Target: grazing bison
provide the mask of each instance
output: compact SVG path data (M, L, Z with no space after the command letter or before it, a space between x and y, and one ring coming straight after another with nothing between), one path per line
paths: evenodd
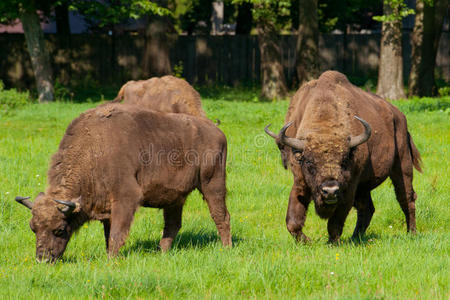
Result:
M62 255L71 236L84 222L97 219L103 223L106 245L109 256L115 256L126 239L135 213L139 206L160 208L164 210L165 225L160 246L164 252L169 249L181 226L182 210L186 198L190 192L196 188L203 194L224 246L231 246L230 219L225 202L226 188L225 184L227 144L225 136L213 123L184 114L168 114L146 110L133 106L118 104L110 104L86 111L74 120L67 129L57 152L53 157L48 173L49 185L45 193L40 193L33 202L18 196L16 200L31 209L32 215L30 226L36 237L36 256L38 260L56 260Z
M415 213L415 205L416 195L412 186L413 166L420 171L420 155L407 129L406 118L399 110L384 99L353 86L344 75L333 71L327 71L317 79L302 86L293 97L286 118L286 124L278 135L265 128L266 133L273 137L280 148L284 166L289 165L294 177L294 183L290 194L286 222L288 231L298 240L309 240L302 231L309 203L313 200L317 214L328 221L329 242L335 242L340 238L346 217L353 205L357 211L357 223L353 235L353 239L364 234L375 211L370 192L379 185L389 176L393 182L397 199L406 217L407 231L416 232Z
M140 107L163 112L183 113L206 119L206 115L202 107L200 95L191 85L184 80L169 75L160 78L156 77L147 80L129 81L122 86L114 101L129 104L139 105Z

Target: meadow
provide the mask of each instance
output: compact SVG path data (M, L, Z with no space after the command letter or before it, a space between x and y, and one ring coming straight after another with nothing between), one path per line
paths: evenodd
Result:
M231 216L233 249L223 248L206 205L197 191L191 194L184 209L183 226L170 252L162 254L156 249L162 233L163 223L162 210L142 208L138 211L127 242L116 259L107 259L101 223L97 222L86 224L73 236L62 259L55 264L39 264L35 262L35 238L28 224L32 214L13 200L16 195L34 197L46 188L46 174L49 161L70 121L86 109L96 106L99 102L85 103L60 102L49 104L28 104L0 118L0 298L90 299L95 298L219 299L238 298L275 299L450 299L450 172L450 99L415 99L395 103L407 116L410 132L422 156L424 169L422 174L415 171L414 186L417 193L417 235L407 235L404 216L395 198L392 185L388 180L372 193L376 210L366 235L358 244L349 240L357 220L354 209L348 217L340 245L327 245L326 221L319 219L311 205L304 231L312 240L309 244L297 244L285 228L285 216L293 175L282 167L278 150L272 139L264 134L263 127L270 122L274 131L281 128L289 101L261 102L251 93L204 95L203 106L210 119L221 119L221 128L228 138L227 203Z

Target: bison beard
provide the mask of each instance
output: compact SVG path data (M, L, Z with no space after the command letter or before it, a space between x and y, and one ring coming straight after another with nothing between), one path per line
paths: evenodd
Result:
M225 202L226 188L225 184L227 144L224 134L210 121L183 114L168 114L144 110L136 106L117 104L107 104L88 111L82 114L70 124L60 144L58 152L54 155L48 172L49 186L45 193L40 193L33 202L23 197L17 197L16 201L31 209L32 215L30 226L36 237L36 258L40 261L54 261L62 255L71 236L84 223L93 219L103 222L107 252L110 257L116 255L126 239L135 213L139 206L160 208L164 210L165 225L160 246L163 251L168 251L181 226L182 210L186 198L192 190L197 189L203 194L224 246L231 246L230 217Z
M339 241L346 217L353 206L357 209L357 223L352 237L356 238L364 234L369 225L375 209L369 192L378 186L389 176L394 184L397 199L405 215L408 231L416 232L415 205L416 195L412 187L413 167L420 171L420 155L407 130L406 118L399 110L384 99L353 86L344 75L333 71L327 71L318 78L302 86L292 98L285 120L286 124L277 135L265 127L266 133L274 138L281 152L284 167L289 166L294 176L294 182L289 199L286 221L288 231L298 240L309 240L302 231L306 216L306 211L310 202L314 201L317 214L322 218L328 219L329 242Z

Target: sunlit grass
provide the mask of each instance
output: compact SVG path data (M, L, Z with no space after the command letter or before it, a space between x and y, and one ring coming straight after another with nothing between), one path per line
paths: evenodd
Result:
M155 209L139 209L128 240L117 259L107 260L102 228L99 222L87 223L71 240L62 260L54 265L38 264L34 262L35 240L28 225L30 212L14 202L14 195L35 195L45 189L48 164L70 120L97 103L80 104L60 103L28 106L0 120L0 298L7 298L192 298L255 298L370 299L375 298L398 299L449 299L449 233L450 223L449 158L450 124L448 110L416 111L403 102L398 105L406 112L411 133L424 161L424 174L415 173L414 186L417 193L417 224L419 233L415 236L407 235L404 217L394 195L392 186L388 180L372 193L376 211L366 236L360 244L353 244L349 239L357 219L353 210L345 225L341 246L327 245L326 221L318 219L311 206L304 232L313 239L309 245L295 244L285 228L285 214L293 175L282 168L277 148L271 139L263 134L263 127L271 122L274 128L280 128L288 105L287 101L272 103L235 102L229 99L221 100L206 98L203 105L211 119L220 119L229 144L227 187L229 192L227 202L230 211L234 248L223 249L205 203L196 191L188 199L183 216L183 226L170 253L162 254L156 250L163 227L162 212Z

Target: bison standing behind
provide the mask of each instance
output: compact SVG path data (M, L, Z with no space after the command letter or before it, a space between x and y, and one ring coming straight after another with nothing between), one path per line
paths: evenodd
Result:
M211 122L183 114L167 114L143 109L136 106L113 104L107 104L83 113L70 124L60 144L58 152L54 155L48 172L49 185L45 193L40 193L33 202L18 196L16 200L30 208L33 216L30 223L30 227L36 235L36 256L38 260L56 260L62 255L71 236L84 222L97 219L103 223L107 250L110 256L116 255L126 239L135 213L139 206L163 208L165 224L160 246L164 252L169 249L181 226L182 210L186 198L193 189L199 189L207 203L224 246L231 245L230 218L225 202L226 188L225 184L227 145L225 135Z
M154 77L147 80L129 81L122 86L114 102L122 102L126 104L138 105L139 107L163 112L183 113L195 116L201 118L207 119L206 114L203 110L199 93L185 80L168 75L160 78Z
M353 86L344 75L333 71L329 71L322 74L319 79L303 85L292 98L286 118L286 124L277 135L265 128L266 132L275 139L281 152L284 167L289 165L294 177L294 183L290 194L286 222L289 232L298 240L307 240L306 235L302 232L309 203L313 200L317 214L322 218L328 219L329 242L335 242L340 238L346 218L353 205L357 210L357 223L353 234L354 238L364 234L375 211L370 192L379 185L389 176L395 188L396 197L406 217L407 231L416 232L415 211L416 195L412 186L413 166L420 171L420 156L407 129L406 118L399 110L384 99Z

